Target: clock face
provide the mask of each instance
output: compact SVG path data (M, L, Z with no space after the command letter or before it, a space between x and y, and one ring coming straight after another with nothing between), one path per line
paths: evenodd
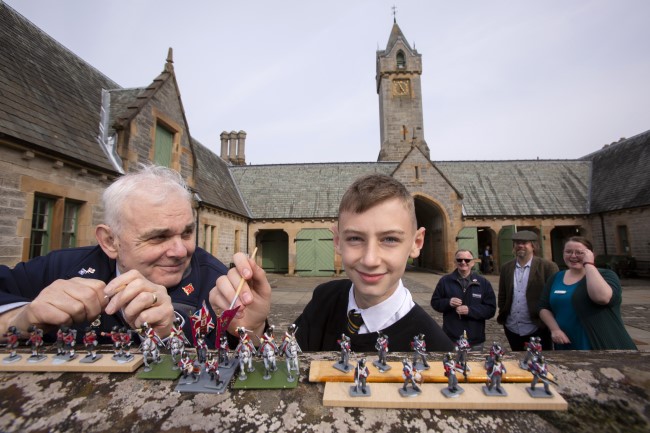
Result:
M410 93L410 81L407 79L396 79L394 80L393 81L393 94L397 96L402 96L409 95Z

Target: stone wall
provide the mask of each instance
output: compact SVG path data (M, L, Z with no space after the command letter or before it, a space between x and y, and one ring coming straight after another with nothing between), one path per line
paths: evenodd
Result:
M35 194L40 194L62 202L66 199L73 200L81 204L77 230L77 246L95 245L94 227L102 220L101 193L110 181L107 175L94 172L82 167L71 165L67 162L39 155L30 150L0 142L0 206L2 210L0 220L0 264L11 266L28 259L32 221L33 203ZM53 232L52 250L61 246L56 244L56 236Z

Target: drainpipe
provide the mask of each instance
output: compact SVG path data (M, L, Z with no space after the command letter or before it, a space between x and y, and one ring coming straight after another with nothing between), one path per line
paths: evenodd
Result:
M608 256L608 251L606 237L606 233L604 220L603 215L602 213L599 214L601 225L601 232L603 240L604 254Z

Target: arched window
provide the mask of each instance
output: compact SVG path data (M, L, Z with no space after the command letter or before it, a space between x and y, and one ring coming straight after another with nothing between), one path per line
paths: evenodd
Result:
M404 52L401 50L397 52L396 58L397 68L400 69L404 69L406 65L406 62Z

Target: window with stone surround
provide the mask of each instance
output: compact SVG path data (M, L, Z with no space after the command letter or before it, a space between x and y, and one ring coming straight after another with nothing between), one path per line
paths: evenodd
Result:
M29 259L47 254L51 251L63 248L77 247L79 217L83 203L62 197L54 197L36 193L34 199L29 245Z
M79 203L65 199L64 211L64 215L62 229L62 235L61 248L71 248L77 246L77 231L79 211L81 206Z
M30 259L35 257L47 254L50 250L53 211L55 200L44 196L35 195L32 216L32 220L29 255Z
M167 167L171 167L174 138L174 133L160 123L156 123L156 127L153 162L158 165Z

